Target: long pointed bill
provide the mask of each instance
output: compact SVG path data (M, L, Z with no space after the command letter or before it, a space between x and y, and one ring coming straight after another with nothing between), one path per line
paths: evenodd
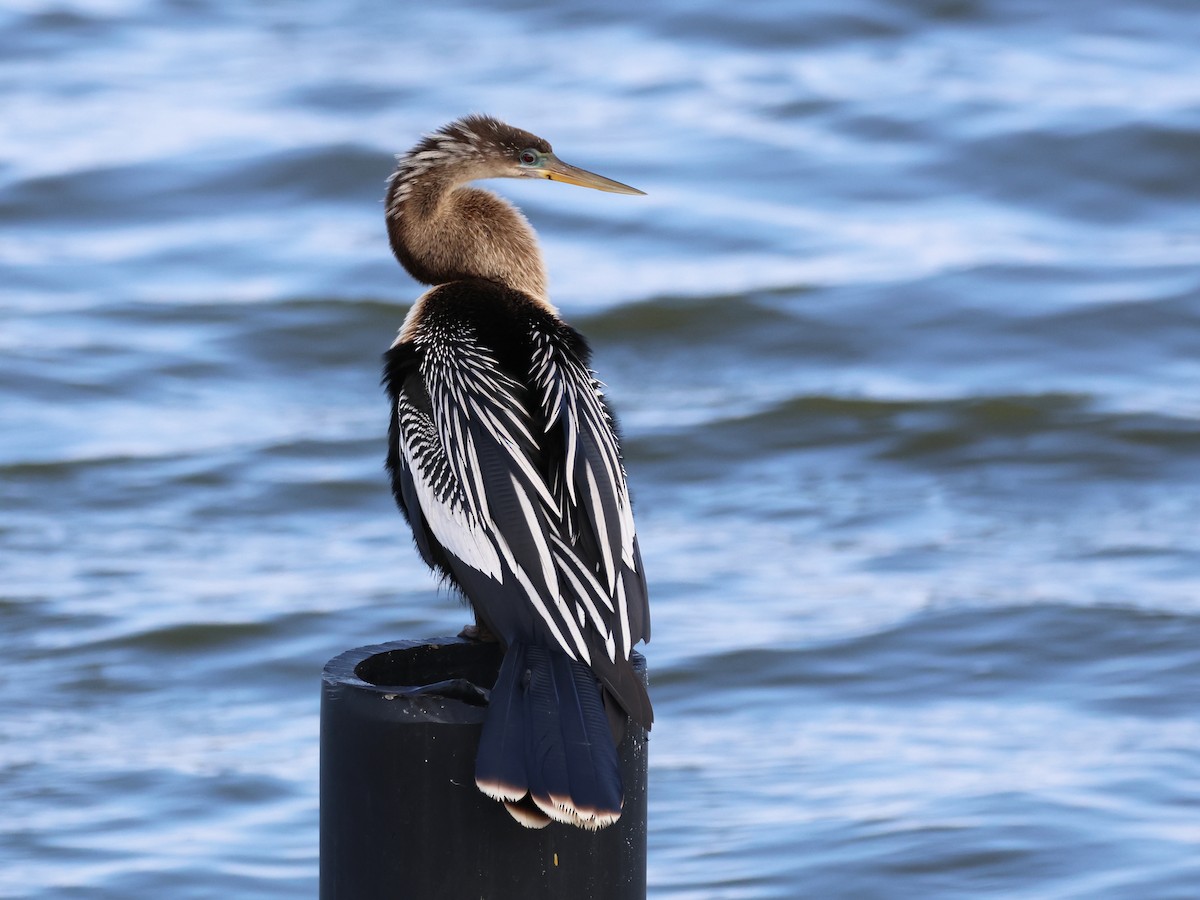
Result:
M551 154L546 160L541 170L546 178L553 180L608 192L636 195L644 195L645 192L594 173L575 167L563 162Z

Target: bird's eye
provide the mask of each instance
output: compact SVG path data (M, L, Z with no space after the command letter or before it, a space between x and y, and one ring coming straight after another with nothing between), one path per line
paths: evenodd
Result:
M519 160L522 165L529 166L537 164L540 158L538 153L534 150L530 149L525 149L519 155Z

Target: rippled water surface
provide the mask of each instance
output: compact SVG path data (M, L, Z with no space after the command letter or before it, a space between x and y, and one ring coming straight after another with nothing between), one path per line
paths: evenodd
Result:
M421 566L382 476L386 416L377 364L419 288L390 257L379 203L394 153L458 114L486 110L549 138L564 158L647 190L641 199L514 181L494 185L524 208L544 241L556 303L589 338L623 424L652 596L655 641L647 648L658 715L651 748L650 895L657 898L858 897L1193 897L1200 893L1200 107L1200 19L1191 3L1048 4L1001 0L852 0L841 5L658 3L235 3L228 0L17 0L0 13L0 801L0 897L315 897L317 865L317 695L322 663L350 646L456 631L466 617Z

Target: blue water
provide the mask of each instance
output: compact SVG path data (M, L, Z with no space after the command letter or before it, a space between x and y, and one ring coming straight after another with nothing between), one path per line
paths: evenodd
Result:
M547 137L563 158L648 191L638 199L539 183L494 183L524 208L543 239L555 302L590 339L624 428L654 615L649 876L652 898L880 897L1183 898L1200 895L1200 163L1200 20L1192 3L1043 4L1009 0L857 0L825 7L787 3L328 3L246 4L223 0L16 0L0 12L0 790L0 897L294 898L317 892L317 690L323 662L351 646L457 631L467 616L421 566L382 474L386 414L378 360L419 290L389 255L380 201L394 153L461 113L484 110Z

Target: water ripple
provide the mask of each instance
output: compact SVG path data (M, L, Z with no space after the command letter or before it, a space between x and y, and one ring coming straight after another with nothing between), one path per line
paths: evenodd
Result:
M386 487L380 357L421 290L390 257L380 201L393 154L453 115L484 109L548 136L565 158L648 190L636 199L514 180L493 186L520 204L542 236L554 300L589 339L623 429L655 614L650 890L652 897L941 896L1071 897L1190 896L1197 881L1197 603L1200 433L1200 231L1196 227L1200 18L1176 0L1080 10L1019 0L859 0L825 11L774 1L736 8L667 1L631 9L521 0L424 6L72 0L52 8L21 0L0 13L0 79L7 88L0 146L0 626L12 645L0 675L0 895L296 897L316 882L318 671L344 647L458 630L466 611L421 565Z

